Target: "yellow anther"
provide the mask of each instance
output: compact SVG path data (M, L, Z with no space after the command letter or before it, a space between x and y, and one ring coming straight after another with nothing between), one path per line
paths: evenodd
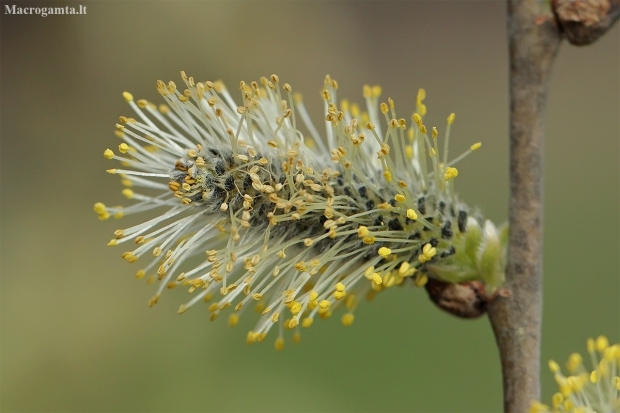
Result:
M438 134L437 128L436 127L432 127L432 138L437 138Z
M112 150L110 149L106 149L104 152L104 156L105 158L110 160L111 159L114 157L114 154Z
M405 152L406 156L408 159L412 159L413 157L413 150L412 146L408 145L406 146L405 147Z
M358 229L358 237L360 238L364 238L368 236L370 232L367 228L366 226L360 226Z
M567 368L570 373L574 373L578 370L582 363L582 356L578 353L572 353L569 357L568 361L566 365Z
M219 304L215 302L213 303L211 303L208 309L209 312L212 313L213 313L219 310Z
M426 126L422 124L422 125L419 126L420 132L424 134L428 133L427 132ZM433 149L432 147L431 149Z
M363 239L363 243L367 245L371 245L375 243L376 237L372 236L368 236L370 237L364 237Z
M420 127L422 124L422 120L421 116L417 113L414 113L412 116L413 121L415 122L418 127Z
M101 214L106 212L106 205L100 202L96 202L98 203L95 203L93 208L96 213Z
M300 312L302 308L302 304L296 301L293 301L292 304L289 309L292 315L296 315Z
M455 119L455 115L456 114L452 113L448 116L447 121L448 125L452 125Z
M426 94L425 89L421 88L418 91L417 98L417 102L421 102L426 98Z
M117 240L115 239L110 240L107 244L107 246L113 246L117 245Z
M160 297L160 294L157 294L151 298L148 303L149 307L153 307L158 301Z
M458 176L458 171L456 168L452 167L447 167L444 174L445 181L450 181L448 180L453 179Z
M398 202L405 202L405 197L403 195L399 194L398 194L393 198Z
M299 323L298 319L296 318L295 318L285 321L285 328L292 329L296 327Z
M382 92L382 90L381 86L377 85L373 85L375 86L372 86L372 97L379 98Z
M180 305L177 311L177 314L182 314L188 310L186 309L188 309L186 305L182 304L183 305Z
M402 262L400 267L398 271L398 273L402 278L407 273L410 267L410 264L407 262Z
M429 261L436 255L436 248L432 247L431 243L426 243L423 247L422 255L421 253L418 257L418 262L423 263Z
M343 325L345 326L349 326L353 323L354 319L354 315L351 313L347 313L343 315L341 320Z
M107 173L114 174L116 173L116 169L110 169L106 170Z
M381 285L383 281L382 277L377 273L376 272L372 274L372 281L377 285Z
M547 412L549 411L549 407L537 401L532 401L531 405L530 406L529 413L540 413Z
M370 122L368 122L367 121L366 128L370 130L374 130L375 129L375 125Z
M590 377L590 381L595 384L599 382L600 380L600 374L598 370L595 370L591 372Z
M326 300L321 300L319 303L319 307L322 309L328 309L331 305L330 301Z
M554 373L558 373L560 370L558 363L553 360L551 360L548 362L548 366L551 372Z
M228 324L231 326L234 326L238 324L239 319L239 315L235 313L231 313L228 320Z
M312 301L316 300L318 296L318 293L316 291L312 290L309 294L309 300Z
M307 317L302 320L302 327L306 328L311 326L313 322L313 318Z
M481 142L478 142L476 143L472 145L471 145L470 149L473 151L478 150L481 146L482 145Z
M392 175L390 171L384 171L383 176L384 174L384 177L387 182L391 182L392 180Z
M347 295L346 291L336 291L333 293L333 297L337 300L339 300L343 298Z
M412 209L408 209L407 212L407 218L411 219L412 220L416 220L418 216L417 216L416 212Z
M278 337L275 341L275 346L276 350L281 351L283 350L284 346L284 340L282 337Z
M119 151L124 154L129 150L129 146L125 143L121 143L118 148L119 148Z
M609 345L609 342L607 338L604 336L599 336L596 340L596 349L602 354Z
M595 351L595 343L594 339L590 338L588 338L587 343L587 348L589 353L591 353Z
M424 274L419 273L416 277L414 283L417 287L423 287L428 281L428 277Z
M344 284L339 282L339 283L336 284L335 289L336 291L341 292L345 291L345 286Z
M384 114L388 113L389 109L387 104L385 103L381 103L380 105L380 109L383 114Z
M247 335L246 340L247 344L251 344L257 341L258 335L258 334L252 331L249 331Z
M133 190L129 189L130 188L126 188L121 191L121 192L123 195L129 199L133 198L134 194Z
M378 254L384 258L386 258L391 255L392 252L390 248L385 247L381 247L378 252Z
M137 271L135 275L135 277L136 279L140 279L144 278L145 274L145 270L141 269L142 270Z
M563 395L560 393L555 393L552 397L552 402L555 409L558 409L559 405L560 406L564 399Z

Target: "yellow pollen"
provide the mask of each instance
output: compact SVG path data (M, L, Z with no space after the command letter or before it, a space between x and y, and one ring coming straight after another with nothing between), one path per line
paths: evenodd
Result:
M319 303L319 307L322 309L328 309L331 305L331 303L327 300L321 300Z
M371 245L375 243L376 237L372 236L368 237L363 238L363 243L367 245Z
M312 290L309 294L309 300L312 301L316 300L318 296L318 293L316 291Z
M125 92L122 93L123 97L126 101L127 102L133 101L133 97L131 93L125 91Z
M345 291L345 286L344 284L339 282L339 283L336 284L335 289L336 291L341 292Z
M354 315L351 313L347 313L343 315L341 320L343 325L345 326L349 326L353 323L354 319Z
M119 151L124 154L129 150L129 146L125 143L121 143L118 148L119 148Z
M403 195L399 194L398 194L393 198L398 202L405 202L405 197Z
M436 249L429 243L428 243L424 245L422 253L418 256L418 260L421 264L422 263L429 261L436 255Z
M448 180L453 179L458 176L458 170L455 168L451 167L447 167L445 171L444 178L445 176L445 181L450 181Z
M473 151L478 150L481 146L481 142L478 142L471 145L470 149Z
M231 313L228 320L228 324L231 326L236 326L239 320L239 315L235 313Z
M378 254L384 258L387 258L392 253L391 249L390 249L386 247L381 247L378 252ZM430 245L429 243L428 245Z
M416 220L417 219L417 215L415 211L412 209L408 209L407 212L407 217L412 220Z
M423 287L428 281L428 277L424 274L418 274L414 282L417 287Z
M296 315L300 312L302 308L302 304L298 302L294 301L293 302L290 308L290 311L292 315Z
M302 327L307 328L311 326L313 322L313 318L307 317L302 320Z
M134 194L133 190L129 189L130 188L126 188L121 191L123 195L129 199L131 199L134 195Z
M382 284L383 280L381 276L376 272L372 274L372 280L375 284L380 285Z
M104 156L105 158L110 160L111 159L114 157L114 154L112 150L110 149L106 149L104 152Z
M455 115L456 114L452 113L448 116L447 121L448 125L452 125L455 119Z
M275 342L275 346L276 350L281 351L283 350L284 346L284 340L282 337L278 337Z
M582 363L582 358L580 354L578 353L572 353L569 357L569 359L566 365L569 372L571 373L575 373L578 369Z
M437 138L438 134L437 128L436 127L432 127L432 138Z
M604 336L599 336L596 340L596 349L601 353L603 353L605 349L609 346L609 342L607 338Z
M411 265L407 262L403 262L400 267L398 271L398 272L400 276L404 276L407 272L410 266Z
M560 370L558 363L553 360L551 360L548 362L548 366L551 372L554 373L558 373Z
M367 228L366 226L360 226L358 229L358 234L359 238L364 238L368 236L370 232Z

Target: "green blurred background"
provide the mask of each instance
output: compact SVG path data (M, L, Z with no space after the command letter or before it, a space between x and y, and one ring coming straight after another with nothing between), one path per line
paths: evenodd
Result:
M1 411L440 411L463 412L499 411L502 407L500 366L488 319L462 321L438 311L420 290L407 287L389 291L357 308L355 325L344 329L336 317L303 331L302 341L277 353L271 341L247 347L244 334L257 321L247 316L233 329L223 319L210 324L206 306L194 308L181 317L175 311L187 295L183 290L166 294L152 310L145 304L156 288L134 279L135 269L119 258L120 250L105 247L114 230L131 222L98 221L91 207L98 200L111 205L123 203L118 179L104 172L111 165L102 155L105 148L119 145L113 133L118 116L131 114L120 92L160 102L155 86L156 79L180 81L180 69L201 80L222 78L234 91L240 80L250 81L274 72L300 92L316 122L323 116L319 93L326 73L340 81L339 96L361 101L362 84L382 84L385 98L393 97L399 114L409 119L419 87L427 88L428 123L443 128L447 114L456 111L451 153L457 154L474 142L483 141L483 148L460 165L457 186L462 198L499 224L507 217L507 54L504 1L385 2L283 2L85 1L87 16L5 16L4 5L77 6L70 2L3 2L1 21ZM543 366L550 357L563 362L572 351L584 351L587 337L605 334L616 343L620 339L619 194L620 32L618 26L594 45L579 49L563 43L555 65L548 108L545 177L545 250ZM547 401L555 390L551 374L543 367L543 396Z

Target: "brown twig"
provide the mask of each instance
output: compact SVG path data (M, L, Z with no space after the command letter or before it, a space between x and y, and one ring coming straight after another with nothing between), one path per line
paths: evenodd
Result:
M551 67L560 43L560 34L550 18L541 18L540 2L536 0L508 0L508 30L510 62L510 171L511 189L509 219L510 231L508 255L506 288L511 292L511 298L498 298L489 304L489 315L499 349L503 374L504 406L505 412L526 412L532 399L540 399L539 369L540 365L540 336L542 305L542 233L543 213L542 190L544 117Z
M543 162L543 133L546 101L552 64L563 34L574 44L587 44L599 37L619 18L620 0L553 0L554 10L543 14L539 0L508 0L508 30L510 62L510 176L511 188L509 217L510 231L505 285L510 297L499 297L488 304L489 316L499 349L503 374L504 408L506 412L526 412L532 400L540 398L539 370L540 366L540 334L542 310L542 235L543 213L542 180Z

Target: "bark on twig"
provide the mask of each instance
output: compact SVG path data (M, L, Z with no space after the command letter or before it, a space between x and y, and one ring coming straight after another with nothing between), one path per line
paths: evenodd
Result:
M489 304L489 315L500 353L503 374L504 408L506 412L524 412L528 410L531 401L540 398L539 369L540 365L540 335L542 308L542 209L543 135L545 110L551 67L561 39L557 29L550 16L541 16L540 2L536 0L508 0L508 29L510 64L510 171L511 189L509 218L510 232L506 278L506 287L511 294L509 298L498 298Z
M606 32L620 16L620 0L552 0L553 14L546 15L541 11L542 2L535 0L508 0L508 30L510 62L510 178L511 188L509 217L510 231L505 286L511 296L497 298L489 303L488 312L499 349L503 374L504 408L506 412L527 412L532 400L540 400L540 333L542 313L542 279L543 175L543 134L546 102L552 64L563 35L573 44L589 44Z

